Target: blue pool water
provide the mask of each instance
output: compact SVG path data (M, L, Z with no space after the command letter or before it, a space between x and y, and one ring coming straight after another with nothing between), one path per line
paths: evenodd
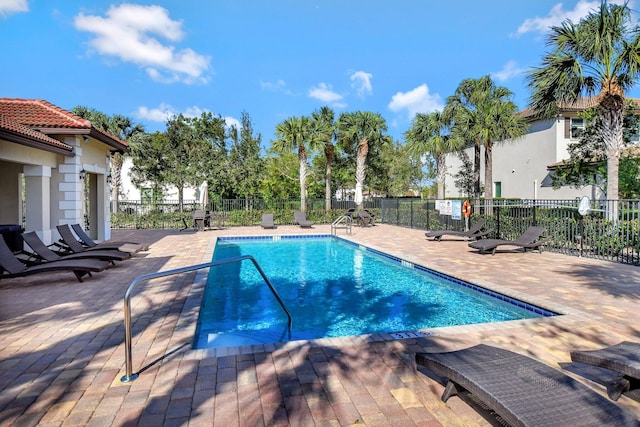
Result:
M251 254L258 262L284 301L292 316L293 322L292 330L288 332L286 315L252 263L248 261L211 267L197 326L195 348L211 348L390 332L403 332L436 327L493 322L555 315L550 312L381 253L332 236L282 236L255 238L219 238L214 253L214 260Z

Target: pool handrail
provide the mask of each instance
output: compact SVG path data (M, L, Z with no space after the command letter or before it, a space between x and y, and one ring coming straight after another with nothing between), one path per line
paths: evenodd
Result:
M125 345L126 374L120 378L123 383L131 382L138 377L138 373L133 373L132 362L131 312L131 300L134 288L140 283L156 278L179 274L211 267L219 265L250 260L254 265L270 289L287 316L288 320L288 328L290 333L292 325L292 317L286 306L273 285L266 275L261 267L254 257L250 255L243 255L205 263L198 264L180 268L142 275L133 280L125 293L124 300Z

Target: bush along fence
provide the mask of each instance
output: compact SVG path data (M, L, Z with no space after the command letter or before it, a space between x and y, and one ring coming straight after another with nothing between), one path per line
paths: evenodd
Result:
M142 203L138 201L119 201L117 211L111 211L111 228L157 229L184 228L185 224L190 228L193 224L193 212L197 209L205 209L209 212L211 227L259 226L262 218L262 213L273 213L275 225L293 225L294 212L301 210L300 200L229 199L210 201L205 207L200 206L198 201L191 200L183 201L181 210L178 201L168 201L148 203ZM331 200L331 211L325 211L325 199L307 199L306 218L317 224L330 224L347 210L355 207L355 203L351 201L343 201ZM378 216L381 199L364 200L363 207Z
M479 200L472 201L472 224L479 216L486 219L488 228L494 231L487 237L511 239L518 237L530 225L544 226L551 239L545 250L572 255L608 260L636 265L640 264L639 200L595 200L590 202L590 212L584 216L578 212L579 200L515 200L495 199L491 201ZM435 200L427 200L403 198L397 199L376 199L363 201L363 207L376 215L376 222L421 230L446 229L464 230L464 220L441 214L437 209ZM263 213L273 213L275 225L293 225L293 213L300 210L300 200L233 199L211 201L206 208L211 215L211 227L259 226ZM202 208L196 200L183 201L182 211L177 201L147 204L136 201L119 201L117 212L111 212L112 228L181 228L193 226L193 210ZM332 200L330 212L325 211L325 199L311 199L307 201L306 217L317 224L330 224L347 210L355 207L354 202ZM618 210L618 217L615 221L607 218L614 202Z
M580 200L509 200L495 199L491 201L477 200L472 202L473 209L471 223L481 216L487 220L487 227L494 231L488 237L495 238L512 239L517 237L531 225L544 226L552 241L545 246L545 250L573 255L614 261L636 265L640 264L639 200L591 200L589 214L581 215L578 210ZM380 222L406 227L421 229L445 229L464 230L464 221L440 214L433 200L403 199L383 199L380 207L381 213ZM614 204L617 205L618 217L613 220L609 219Z

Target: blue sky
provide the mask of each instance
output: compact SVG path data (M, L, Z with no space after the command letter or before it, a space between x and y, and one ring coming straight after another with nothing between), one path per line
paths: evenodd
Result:
M139 1L127 3L98 0L0 0L0 37L4 62L0 70L0 97L44 99L67 110L81 104L108 114L123 114L144 125L147 131L164 130L166 118L174 114L199 115L205 110L237 123L243 110L248 112L266 147L274 137L275 125L289 117L307 115L324 105L332 107L337 114L362 110L377 112L385 118L391 135L400 142L416 113L439 110L463 79L491 74L495 81L514 92L514 101L524 110L529 97L523 73L539 64L546 49L544 36L549 27L569 18L575 22L599 6L600 0L535 0L456 0L446 1L420 0L293 0Z

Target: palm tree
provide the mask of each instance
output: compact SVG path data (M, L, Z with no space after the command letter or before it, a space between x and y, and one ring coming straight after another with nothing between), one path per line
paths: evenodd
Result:
M279 152L288 152L297 150L299 162L299 178L300 188L301 210L306 213L306 197L307 189L306 185L307 169L307 147L311 142L311 123L309 117L304 116L300 117L291 117L276 125L276 133L277 139L272 142L273 149Z
M356 204L359 210L362 203L362 191L364 183L366 171L366 161L370 146L382 144L390 140L389 136L385 134L387 127L385 120L379 113L358 111L353 113L342 113L338 120L338 140L342 147L348 150L355 148L356 154L356 171L355 175L356 181Z
M331 189L331 183L332 165L335 155L335 147L333 142L336 132L335 114L333 110L327 106L323 106L318 110L312 113L311 119L312 121L314 138L321 147L322 145L326 160L325 189L325 209L328 213L331 209L331 200L332 196Z
M510 99L514 93L504 87L495 85L490 76L485 76L479 79L468 79L462 82L455 94L448 101L448 116L454 120L453 133L458 139L470 139L474 142L475 154L474 174L476 179L476 196L479 196L479 179L480 147L484 145L485 153L484 163L485 167L485 198L491 200L493 196L492 155L494 143L517 138L522 136L526 133L528 126L520 117L516 115L518 108Z
M426 154L431 154L435 160L436 165L437 195L438 199L444 199L444 186L446 170L446 154L461 149L459 140L452 138L448 131L450 122L443 113L436 111L428 114L418 113L412 121L410 129L404 133L407 143L407 149L412 156L419 158Z
M551 49L542 59L542 66L532 69L528 76L528 85L532 92L530 99L531 108L543 117L553 118L556 114L559 106L570 106L583 96L595 96L598 118L596 122L604 139L607 158L607 198L613 200L618 198L618 180L620 152L623 145L623 120L625 109L625 95L634 85L640 71L640 34L631 18L631 11L626 1L623 5L609 5L606 1L602 1L600 9L591 13L576 24L568 20L557 26L552 27L547 42ZM614 202L612 208L607 214L610 220L617 219L618 204Z

